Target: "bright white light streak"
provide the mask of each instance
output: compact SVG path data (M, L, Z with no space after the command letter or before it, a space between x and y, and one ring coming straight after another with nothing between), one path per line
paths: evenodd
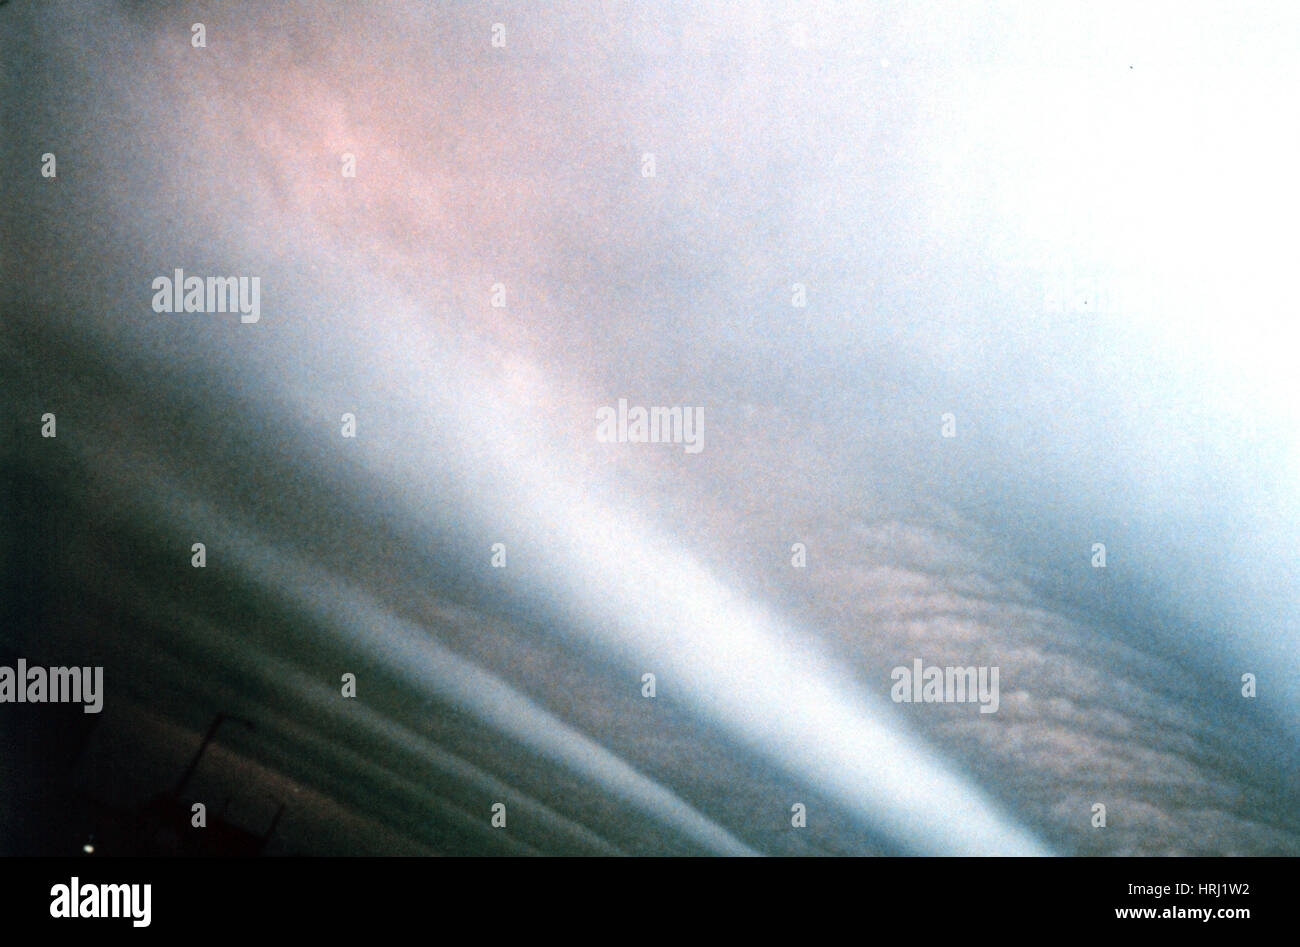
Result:
M889 717L889 709L827 662L784 645L782 628L756 604L742 600L630 507L601 505L575 484L563 437L529 422L551 395L538 377L535 388L505 388L476 367L482 362L455 340L431 335L413 308L390 292L381 308L387 317L365 322L356 333L311 340L324 348L315 360L335 358L329 348L340 345L385 380L390 417L402 419L409 436L392 440L382 455L366 455L371 474L356 487L396 498L398 520L422 522L448 515L421 480L423 470L452 467L465 482L482 485L482 509L451 511L460 520L488 524L514 541L546 552L533 560L547 596L587 615L584 627L567 629L595 648L668 670L667 679L706 718L749 744L769 760L834 795L865 825L877 827L909 851L934 854L1047 855L1051 850L1002 812L974 783L962 778ZM676 797L491 676L431 641L423 631L396 618L357 587L345 592L305 565L292 566L268 549L248 564L250 575L278 576L271 586L293 590L322 622L369 651L379 651L423 690L460 701L488 723L581 771L720 851L749 851ZM305 416L325 409L309 382L278 398L299 402ZM451 429L456 434L457 450L430 453L429 431Z
M455 410L454 426L461 441L474 445L475 469L462 471L472 482L489 483L506 475L510 507L459 512L487 518L508 535L547 554L536 564L548 593L587 615L586 627L569 629L598 648L668 670L667 681L707 718L748 743L768 759L832 793L866 825L878 827L906 849L924 854L1048 855L1050 850L1002 812L972 783L958 776L913 736L888 720L883 700L873 702L836 667L784 645L781 627L759 607L741 599L631 509L603 506L573 483L563 458L526 419L546 392L503 390L486 378L474 378L466 360L431 376L412 335L372 333L367 340L396 397L424 394L395 409L418 423L447 423L448 418L427 418L431 406ZM480 694L474 699L491 717L517 728L530 707L515 695L503 695L504 706ZM473 696L478 678L488 690L500 684L480 671L457 667L452 676L455 692ZM446 454L403 463L389 457L390 471L409 487L412 468L449 462ZM406 493L415 517L436 506L432 498ZM396 642L409 639L393 626ZM476 395L494 390L494 400Z
M886 720L886 707L872 700L829 663L786 645L782 629L765 611L735 594L691 558L624 511L606 510L565 486L556 474L540 473L538 485L545 484L526 509L546 549L563 552L552 578L588 616L592 643L637 660L659 673L659 682L773 762L835 796L864 823L878 828L909 851L930 854L995 855L1047 855L1051 851L1007 817L973 784L956 775L914 737Z
M538 753L593 781L609 793L682 833L712 852L729 855L759 855L670 791L638 771L599 744L563 723L501 680L432 640L426 631L392 614L370 595L281 550L259 545L246 536L230 536L229 557L240 564L243 573L270 595L287 598L312 617L315 625L367 653L381 658L394 676L405 680L427 697L448 701Z

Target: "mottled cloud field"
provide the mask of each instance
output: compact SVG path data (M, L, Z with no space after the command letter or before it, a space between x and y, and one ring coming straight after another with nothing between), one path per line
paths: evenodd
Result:
M6 6L4 327L11 517L5 652L106 667L106 718L59 791L127 810L167 783L216 710L258 721L257 730L226 735L198 791L291 799L272 850L297 852L1298 854L1297 424L1288 264L1295 254L1297 139L1280 91L1295 87L1295 16L1185 6L1044 13L1037 5L709 4L284 4L256 11L215 3ZM151 282L174 271L260 278L262 317L153 311ZM1000 705L892 703L890 672L913 663L999 668ZM701 408L704 448L599 441L596 410L618 403ZM0 828L10 850L53 850L37 821L11 806ZM23 800L45 791L10 753L1 788ZM496 801L512 813L506 831L488 823ZM58 415L58 438L39 436L45 412ZM340 696L342 673L357 675L357 699ZM44 153L58 155L57 178L39 175Z

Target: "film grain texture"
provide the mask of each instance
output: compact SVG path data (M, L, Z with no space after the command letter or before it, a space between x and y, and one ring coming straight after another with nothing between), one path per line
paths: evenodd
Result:
M1168 7L823 3L12 3L0 7L3 68L4 621L0 629L0 847L7 853L528 854L1300 854L1298 594L1300 407L1294 373L1295 135L1296 13Z

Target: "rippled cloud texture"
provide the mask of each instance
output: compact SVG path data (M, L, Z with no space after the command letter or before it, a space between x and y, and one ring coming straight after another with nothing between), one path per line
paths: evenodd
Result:
M1174 6L735 4L103 4L12 3L4 8L6 528L4 655L105 668L105 720L62 761L44 760L8 725L1 841L9 851L58 852L103 813L130 812L173 781L216 711L256 723L223 732L191 791L243 801L243 825L265 822L252 797L286 802L269 852L752 854L1296 854L1300 668L1297 479L1300 437L1289 268L1296 255L1295 13ZM891 701L891 671L917 662L998 669L998 706ZM259 312L157 312L153 282L175 273L259 279ZM699 409L701 448L596 436L600 409L619 405ZM50 828L51 799L79 814Z

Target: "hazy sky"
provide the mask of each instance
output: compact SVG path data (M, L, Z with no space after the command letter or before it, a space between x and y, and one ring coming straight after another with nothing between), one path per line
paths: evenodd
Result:
M824 4L301 4L253 12L218 4L8 5L5 43L5 325L13 534L10 652L106 666L105 760L149 744L162 774L217 709L259 720L221 765L301 799L282 829L292 850L357 851L356 818L385 827L374 848L438 851L1296 853L1295 801L1300 427L1287 268L1296 255L1296 14L1276 5ZM890 670L913 661L1000 667L1000 710L890 703ZM597 441L594 412L616 402L701 408L704 449ZM261 316L153 311L153 279L185 273L260 278ZM172 777L82 770L88 792L130 800ZM499 799L520 813L504 834L486 823ZM358 674L358 700L338 696L341 673ZM790 829L792 803L809 804L809 828ZM43 413L58 414L58 438L39 437ZM208 545L208 567L189 567L194 541ZM1097 801L1112 813L1106 830L1088 824ZM794 542L807 545L807 569L790 567ZM1093 543L1107 544L1107 569L1092 569ZM1240 696L1245 672L1259 676L1258 697ZM507 546L508 568L490 567L495 542ZM643 673L656 673L659 695L642 698ZM340 437L342 414L356 415L357 437Z

